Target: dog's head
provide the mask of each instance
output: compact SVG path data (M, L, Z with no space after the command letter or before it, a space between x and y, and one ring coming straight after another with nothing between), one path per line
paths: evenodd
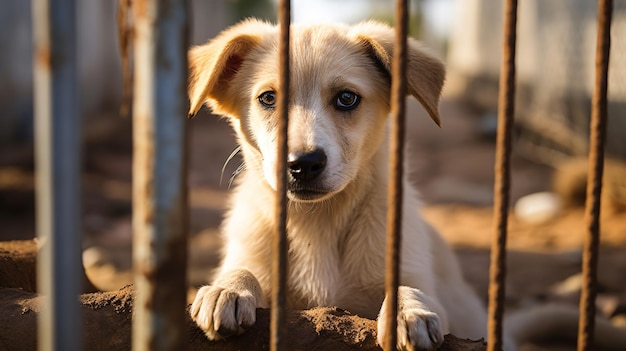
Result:
M384 139L386 122L390 108L390 70L394 31L386 25L374 22L366 22L354 26L330 25L304 26L292 25L290 60L291 69L288 142L288 197L294 201L318 201L328 198L344 189L367 167ZM211 107L214 113L228 117L239 137L247 168L254 168L263 173L269 187L276 188L276 131L278 83L278 27L260 21L248 20L226 30L207 44L192 48L189 53L190 71L189 84L190 114L195 114L205 102ZM419 100L434 121L439 125L438 102L444 79L444 67L440 62L423 51L415 41L410 40L407 66L408 92Z

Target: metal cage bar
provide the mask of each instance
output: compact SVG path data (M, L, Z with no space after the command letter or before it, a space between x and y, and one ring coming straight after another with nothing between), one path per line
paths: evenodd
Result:
M509 203L511 138L514 115L515 87L516 26L517 18L517 0L507 0L505 7L502 65L500 75L498 122L496 148L494 192L494 232L491 249L489 296L488 321L488 351L502 350L503 346L502 327L505 293L506 257L506 246Z
M289 56L291 9L290 0L280 0L278 9L280 33L279 50L279 92L277 96L278 113L277 128L277 153L279 161L276 168L277 186L275 208L277 219L273 242L272 279L271 314L270 339L270 350L275 351L288 350L288 346L282 337L286 328L286 294L288 269L287 254L288 246L286 225L287 215L287 199L286 195L287 169L286 163L288 151L288 116L290 73Z
M135 25L133 127L134 158L133 163L133 266L136 292L132 332L132 350L181 350L187 347L187 333L185 319L186 296L187 214L186 128L188 104L187 90L188 5L186 0L134 0L133 5Z
M38 322L38 350L80 350L82 342L80 332L81 328L79 304L81 261L80 251L80 122L77 104L76 55L76 5L74 0L38 0L33 2L34 54L35 148L37 202L37 236L41 247L37 265L39 292L48 298Z
M583 279L580 303L580 312L578 342L578 351L589 351L593 345L595 310L595 303L597 283L597 267L600 230L600 204L604 158L604 146L606 137L608 72L610 49L610 29L612 17L613 0L599 0L598 5L598 22L595 69L595 82L592 105L590 128L589 155L589 167L587 183L587 191L585 211L586 234L583 252L582 275Z
M400 248L402 229L403 177L403 162L406 130L405 122L407 82L406 75L408 20L408 0L396 0L395 15L396 20L392 69L391 106L390 175L390 181L388 186L387 233L385 288L386 302L385 307L385 313L388 317L385 327L385 336L383 348L389 351L396 349L397 341L397 320L396 316L398 312L398 292L400 264Z

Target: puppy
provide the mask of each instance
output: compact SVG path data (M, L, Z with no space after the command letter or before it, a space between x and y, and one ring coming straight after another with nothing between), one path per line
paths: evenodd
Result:
M445 334L474 339L485 338L487 317L484 306L464 280L455 255L444 241L419 215L417 193L408 181L404 180L403 213L398 316L388 316L380 309L385 302L384 282L388 170L387 124L390 111L390 67L394 30L374 21L351 26L335 25L291 26L291 86L289 106L288 151L288 195L287 228L289 244L288 308L305 309L317 306L338 306L364 317L378 320L378 342L383 343L386 318L398 318L398 348L402 350L434 350L441 344ZM194 114L206 103L214 113L225 116L236 132L245 167L238 177L222 230L226 247L223 260L214 284L200 288L190 311L193 319L211 340L241 333L255 322L255 308L270 306L271 237L275 222L274 203L276 184L276 131L278 83L278 27L255 20L247 20L226 30L207 44L192 48L189 53L190 75L189 84L190 114ZM439 124L438 103L445 76L444 65L410 39L407 67L408 93L419 101L435 123ZM505 343L507 351L515 346L507 339Z
M318 306L338 306L368 318L376 318L383 303L386 229L386 192L388 180L387 120L390 108L390 65L394 30L380 23L368 22L351 27L335 25L313 26L292 26L291 61L291 79L288 172L288 216L287 225L289 244L288 308L303 309ZM190 112L194 113L206 102L216 114L226 116L236 132L246 168L239 175L224 225L225 255L214 285L201 288L191 308L192 317L211 340L241 332L255 321L255 308L269 306L271 263L270 242L275 219L272 205L276 187L276 117L278 28L262 22L250 20L230 28L206 45L190 50ZM432 350L442 343L444 334L452 333L475 338L484 337L485 310L463 280L452 252L419 216L417 195L405 180L398 323L398 348ZM442 63L428 54L415 41L410 41L407 77L409 93L420 101L435 122L439 123L438 102L445 75ZM385 336L383 326L388 315L379 315L379 343Z

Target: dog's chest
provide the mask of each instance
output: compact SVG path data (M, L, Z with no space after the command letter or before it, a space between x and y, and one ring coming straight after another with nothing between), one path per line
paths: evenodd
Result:
M313 223L308 222L313 218L308 218L305 223L293 220L289 229L289 276L288 299L290 307L294 309L304 309L319 306L337 306L343 308L353 308L355 312L370 316L375 314L380 303L384 294L384 249L384 221L374 220L375 216L370 215L367 210L349 217L351 221L339 222L331 221L332 216L320 216L326 220L317 220Z
M301 309L319 306L330 306L336 304L337 292L342 288L340 256L336 244L328 240L324 240L323 236L313 237L297 237L297 231L294 239L290 240L289 259L289 303L293 309Z

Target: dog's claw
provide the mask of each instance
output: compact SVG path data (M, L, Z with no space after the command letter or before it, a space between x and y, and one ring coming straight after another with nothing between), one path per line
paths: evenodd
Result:
M423 308L408 307L410 308L400 307L397 317L398 322L397 329L397 349L404 351L429 351L436 350L444 341L441 322L439 316L435 313ZM385 327L387 318L383 308L378 320L378 342L381 346L386 336L386 331Z
M406 328L406 339L402 340L399 338L398 342L403 350L434 350L443 343L443 335L441 329L439 318L435 313L422 310L408 310L402 312L402 316L399 319L399 324L398 328L402 327ZM402 319L404 326L399 325Z
M191 318L195 321L199 328L202 329L210 340L217 340L234 335L240 334L247 328L255 323L256 315L256 299L249 291L237 291L214 286L205 286L199 290L190 309Z

